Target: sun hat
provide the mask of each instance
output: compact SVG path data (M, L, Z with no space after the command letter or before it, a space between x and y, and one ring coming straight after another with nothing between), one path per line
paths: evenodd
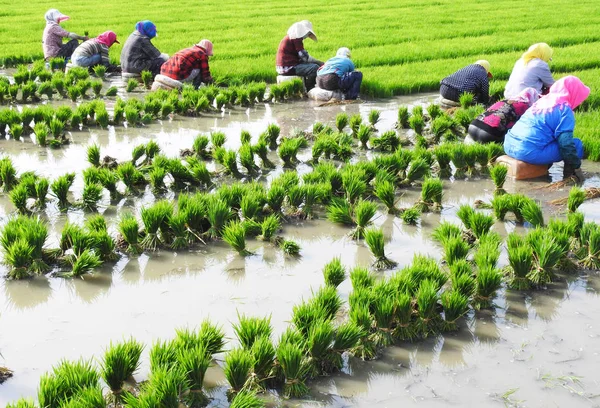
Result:
M208 56L213 56L213 44L210 40L204 39L199 42L196 45L204 49L206 52Z

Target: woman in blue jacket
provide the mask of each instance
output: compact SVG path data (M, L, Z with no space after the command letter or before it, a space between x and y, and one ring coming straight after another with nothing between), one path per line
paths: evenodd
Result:
M529 163L539 165L551 165L556 162L564 161L564 177L576 176L579 180L583 182L583 175L580 168L583 155L583 146L581 140L573 137L575 123L574 110L590 95L590 89L578 78L574 76L567 76L556 81L551 87L548 94L540 99L527 111L507 134L504 143L504 149L507 155L516 159Z
M317 77L317 84L319 88L332 91L340 89L344 94L346 99L357 99L362 81L362 72L355 71L355 67L350 58L351 54L349 48L343 47L337 50L336 56L330 59L318 70Z

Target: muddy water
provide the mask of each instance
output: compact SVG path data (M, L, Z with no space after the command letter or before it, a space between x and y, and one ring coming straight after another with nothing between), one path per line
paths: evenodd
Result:
M242 259L221 242L189 251L156 253L123 259L84 279L40 278L22 282L6 281L0 282L0 362L14 370L16 376L0 387L0 406L21 396L34 396L40 375L62 358L98 357L109 342L132 336L150 346L154 339L173 337L175 327L195 326L207 317L223 326L230 338L237 313L271 316L276 335L286 327L293 306L322 284L321 268L334 256L341 256L346 267L371 264L368 248L347 238L349 230L319 219L285 226L282 234L301 243L301 259L288 258L268 244L252 240L247 243L254 255ZM502 293L495 310L468 315L459 332L388 349L380 360L366 363L351 358L343 373L313 382L309 400L281 402L287 406L346 406L455 405L591 406L600 390L594 376L600 346L595 318L600 309L600 280L595 276L566 276L541 293ZM33 170L50 177L87 168L85 153L89 143L99 143L103 154L127 161L133 146L155 139L167 155L175 155L183 148L189 148L196 133L222 130L228 135L228 148L238 147L240 130L250 130L255 140L270 122L282 126L282 134L307 129L316 121L332 124L338 111L359 112L366 118L371 108L383 110L379 130L387 130L394 124L398 105L432 100L432 95L321 108L307 102L262 106L192 119L178 118L141 128L98 130L71 133L73 144L59 151L43 150L30 143L2 141L2 149L12 157L19 171ZM398 219L379 212L374 224L383 228L387 238L386 253L402 267L410 262L414 252L441 256L428 234L442 220L455 220L458 205L480 199L489 201L494 187L489 179L447 181L442 214L425 214L418 226L406 226ZM567 195L569 190L550 193L531 190L544 182L506 182L507 191L521 191L545 201ZM226 406L223 373L216 367L210 369L206 384L212 388L213 406ZM82 221L86 215L76 210L64 215L49 207L47 214L54 242L66 220ZM120 202L117 206L100 208L110 220L129 207L139 208L154 199L150 193L139 198ZM408 189L400 199L400 206L413 204L419 194L418 189ZM584 168L595 175L585 185L599 185L600 166L587 162ZM581 207L591 219L600 220L598 204L591 201ZM493 227L503 236L517 227L509 221ZM4 197L0 201L0 215L4 218L14 210ZM343 298L347 299L351 286L348 280L338 288ZM146 357L137 378L143 380L149 371ZM550 179L560 178L560 166L554 166ZM77 199L82 181L79 177L73 190ZM547 214L559 211L545 203ZM300 165L299 172L309 171L309 167ZM310 157L308 151L299 157Z

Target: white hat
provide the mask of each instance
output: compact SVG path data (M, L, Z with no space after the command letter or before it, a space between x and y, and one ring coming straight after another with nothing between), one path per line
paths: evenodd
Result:
M303 39L307 37L311 38L312 40L317 41L317 37L313 30L312 24L309 20L305 20L295 23L289 28L287 33L290 39Z
M342 47L338 49L336 55L338 57L342 57L351 58L351 51L346 47Z

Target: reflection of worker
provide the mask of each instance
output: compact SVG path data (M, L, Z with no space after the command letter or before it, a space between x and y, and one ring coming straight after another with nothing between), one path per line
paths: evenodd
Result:
M122 71L125 73L139 74L144 70L150 71L154 76L160 73L160 69L169 56L165 54L161 54L159 50L152 44L151 39L157 36L157 30L155 25L149 20L137 22L135 27L135 31L129 36L124 45L121 54Z
M355 67L350 58L351 54L350 49L343 47L337 50L336 56L330 59L318 70L317 77L317 83L319 88L332 91L340 89L344 94L346 99L356 99L359 93L362 80L362 72L355 71Z
M45 15L46 25L43 34L42 43L43 47L44 57L47 60L55 57L70 58L74 51L79 45L79 40L84 41L88 39L87 37L78 35L67 31L59 25L61 22L69 20L69 17L61 13L56 9L49 9ZM63 38L70 38L68 42L63 44Z
M213 79L210 72L208 60L213 54L213 45L211 41L204 39L192 47L181 50L176 53L165 62L161 68L161 74L177 81L192 83L197 88L201 83L208 84L212 83Z
M95 37L84 42L75 49L72 56L72 65L91 68L97 65L103 65L107 67L109 72L120 71L120 67L112 65L109 58L109 48L115 43L119 44L116 34L112 31L107 31Z
M539 43L531 46L515 64L509 79L506 85L504 94L505 98L511 98L516 96L524 89L530 87L534 88L541 94L543 90L548 88L555 82L549 67L548 62L552 60L553 50L545 43Z
M502 100L495 103L470 123L468 130L469 136L475 141L482 143L496 142L497 143L503 143L507 131L512 128L519 119L539 98L539 93L533 88L526 88L515 98Z
M303 40L307 38L317 41L317 38L313 30L312 23L306 20L293 24L288 30L287 34L281 41L277 52L276 63L276 70L279 75L292 76L297 75L305 78L305 86L308 91L315 86L318 67L323 66L323 62L315 59L304 49Z
M474 95L474 103L488 104L489 100L489 80L492 76L490 72L490 63L485 60L480 60L459 70L445 78L441 81L440 92L442 98L456 103L460 102L460 96L465 93L470 93Z
M506 135L504 146L506 154L516 159L529 163L539 165L550 165L556 162L564 161L564 178L574 175L582 182L583 176L580 168L583 155L583 148L581 140L572 137L575 125L574 109L580 105L590 94L590 89L582 83L580 79L574 76L567 76L556 81L551 87L548 94L540 99L529 109Z

